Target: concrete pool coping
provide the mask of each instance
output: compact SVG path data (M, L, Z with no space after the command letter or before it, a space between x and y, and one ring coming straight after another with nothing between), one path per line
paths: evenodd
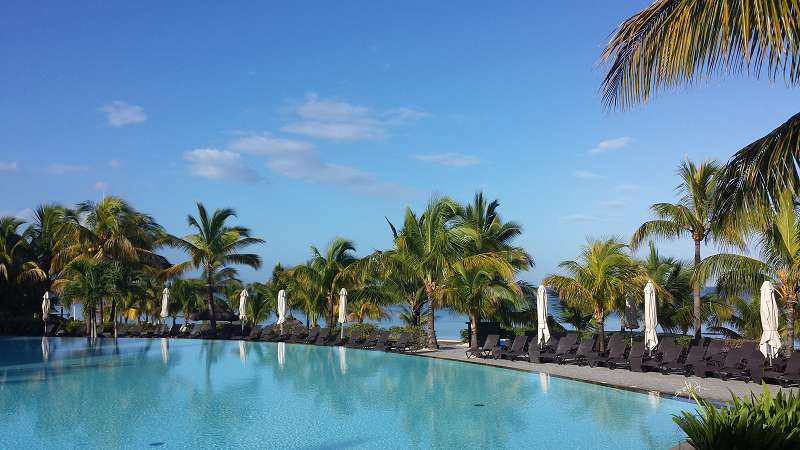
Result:
M763 389L762 385L738 380L723 381L717 378L702 378L694 376L686 377L682 375L667 375L649 372L633 372L623 369L612 370L607 368L572 365L560 365L553 363L532 363L528 361L516 361L473 358L467 359L465 355L467 344L440 341L440 350L424 350L408 353L413 355L445 360L502 368L532 373L542 373L561 378L652 395L693 401L687 389L689 385L693 386L700 397L718 404L722 404L731 400L731 394L749 398L751 394L760 394ZM780 391L800 393L799 388L782 388L776 385L766 384L772 395Z

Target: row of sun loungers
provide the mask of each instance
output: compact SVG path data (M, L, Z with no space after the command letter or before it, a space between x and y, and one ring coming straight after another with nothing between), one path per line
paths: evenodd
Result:
M663 337L658 347L651 352L647 351L643 342L634 342L629 347L628 340L620 333L611 336L603 352L596 351L596 336L587 337L578 342L578 333L569 333L560 338L551 338L542 349L537 346L535 337L516 336L508 348L500 348L498 335L488 335L483 346L466 350L467 358L473 357L516 360L521 359L536 363L574 364L613 369L626 369L638 372L655 372L703 377L713 376L726 380L732 379L759 382L766 380L777 382L782 386L800 385L800 352L795 352L786 360L776 358L769 366L754 342L746 341L741 346L726 348L723 341L713 340L707 345L695 345L687 349L675 343L674 337Z
M353 331L350 337L343 337L339 334L331 334L331 328L313 327L309 329L304 327L286 327L283 332L272 327L264 327L260 325L253 326L247 334L243 334L240 325L226 324L214 337L218 339L298 343L325 346L344 346L352 348L371 349L399 352L404 352L411 348L414 343L411 333L401 333L397 339L392 340L388 331L375 331L366 336L358 330ZM184 326L154 325L125 325L119 324L117 331L118 337L165 337L194 339L211 337L208 325L189 324Z

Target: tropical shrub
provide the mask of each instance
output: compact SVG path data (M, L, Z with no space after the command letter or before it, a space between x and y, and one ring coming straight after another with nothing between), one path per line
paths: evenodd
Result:
M420 349L425 347L427 338L427 333L425 329L422 325L417 326L411 325L407 325L405 326L400 326L392 327L388 330L391 334L393 338L397 338L402 333L409 333L413 336L412 343L412 349Z
M800 449L800 396L790 391L780 391L773 397L765 385L761 395L752 394L750 401L733 396L731 403L720 408L711 403L692 394L699 407L696 413L685 411L673 417L674 422L688 435L688 443L698 450L713 449Z
M347 326L346 331L347 336L352 336L354 332L359 331L365 336L379 329L376 325L367 323L356 323Z

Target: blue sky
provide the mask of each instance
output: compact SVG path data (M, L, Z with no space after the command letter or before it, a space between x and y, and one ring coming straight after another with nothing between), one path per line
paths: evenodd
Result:
M25 215L40 202L72 203L109 194L122 195L177 235L187 234L186 218L198 200L210 207L234 206L242 223L268 242L258 249L266 265L260 272L241 271L247 281L265 278L274 263L295 264L307 259L311 243L322 247L338 234L355 240L361 254L392 243L384 216L399 222L406 206L421 210L433 193L468 201L477 189L501 201L503 219L520 221L526 229L519 241L535 258L538 266L523 277L535 282L554 270L559 261L574 257L587 236L627 236L647 217L650 203L674 200L675 168L682 158L726 160L734 152L794 115L800 95L782 84L738 78L721 78L661 94L650 104L625 112L606 112L598 94L604 68L597 65L599 54L616 25L647 2L502 2L304 2L249 2L231 6L220 2L124 2L64 3L2 2L0 14L0 213ZM687 258L691 253L688 241L661 245L665 253Z

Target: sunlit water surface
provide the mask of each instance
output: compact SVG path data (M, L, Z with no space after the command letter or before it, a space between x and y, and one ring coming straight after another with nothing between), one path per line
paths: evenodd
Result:
M293 449L398 448L562 448L667 449L683 437L670 416L692 406L684 402L535 374L436 359L351 349L254 342L151 339L101 339L92 345L84 338L0 338L0 444L4 448L136 448L289 448Z

